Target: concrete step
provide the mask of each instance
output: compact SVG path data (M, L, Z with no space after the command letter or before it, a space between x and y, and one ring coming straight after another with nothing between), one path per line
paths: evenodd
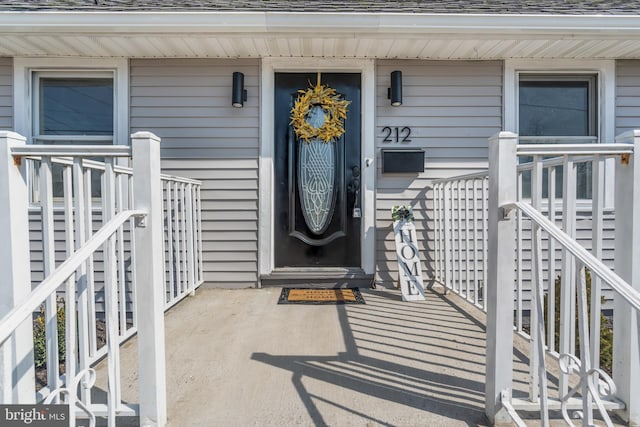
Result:
M329 288L352 288L354 287L367 288L371 287L374 282L374 275L370 274L366 274L360 269L332 268L326 268L318 269L314 268L312 269L280 269L276 270L270 274L261 276L261 283L262 287L306 287Z

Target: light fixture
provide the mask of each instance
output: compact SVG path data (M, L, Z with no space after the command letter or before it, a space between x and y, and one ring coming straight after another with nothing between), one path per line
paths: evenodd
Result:
M245 101L247 101L247 91L244 87L244 74L240 72L233 72L232 98L232 106L236 108L242 108Z
M398 106L402 105L402 71L392 71L391 74L391 83L388 89L387 97L391 100L391 106Z

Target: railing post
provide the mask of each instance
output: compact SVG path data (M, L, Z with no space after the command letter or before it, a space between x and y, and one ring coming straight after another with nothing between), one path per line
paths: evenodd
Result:
M19 165L15 163L10 148L25 144L25 138L13 132L0 131L0 235L2 239L0 246L0 273L2 277L0 284L0 318L4 317L8 312L27 298L31 290L28 215L28 192L27 185L20 172ZM26 404L35 403L35 377L33 351L33 324L28 318L4 344L0 344L0 403L15 403Z
M510 132L500 132L489 139L489 203L488 226L488 274L486 287L487 307L485 412L490 421L495 424L511 424L511 419L501 404L501 392L512 388L513 320L513 302L515 275L515 217L514 212L507 213L501 206L516 201L517 165L516 147L517 143L517 135Z
M164 320L164 301L163 230L162 190L160 172L160 139L150 132L137 132L132 135L133 184L133 197L134 209L147 211L147 217L135 227L135 257L136 307L138 331L138 350L140 426L164 426L167 419L167 413Z
M635 130L619 136L616 142L633 144L633 156L617 159L615 173L615 272L635 289L640 292L640 223L640 130ZM614 319L613 378L618 391L618 397L625 401L626 407L620 414L631 426L640 426L640 355L640 314L636 313L631 306L616 294L614 298Z

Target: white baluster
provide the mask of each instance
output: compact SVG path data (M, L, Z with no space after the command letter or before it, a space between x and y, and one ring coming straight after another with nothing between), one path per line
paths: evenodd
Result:
M41 162L39 171L40 177L40 196L42 223L43 261L43 267L44 277L48 276L54 271L56 266L55 259L55 232L53 205L52 172L52 163L50 157L43 157ZM47 384L52 391L60 387L59 372L58 341L57 314L57 296L55 292L49 296L45 302L46 326L46 350ZM53 403L58 403L57 399Z
M568 251L563 249L561 288L560 333L559 354L575 354L575 278L574 263L571 256ZM576 215L575 211L576 197L576 168L573 158L564 155L563 170L563 203L562 207L563 219L563 229L570 237L575 238L575 223ZM567 394L569 387L567 374L562 373L560 377L559 394L559 398Z
M479 179L475 179L471 182L473 183L472 192L473 218L473 290L473 303L478 306L479 302L479 294L478 279L479 281L478 263L480 256L478 251L479 241L478 243L479 235L478 212L478 201L477 197L478 191L477 186L480 181Z
M172 182L165 182L166 192L166 209L167 239L169 264L168 267L169 276L167 294L167 303L171 303L177 296L177 287L175 274L174 270L175 266L175 261L173 229L173 218L174 212L172 201L173 194L172 191Z
M538 334L538 323L543 319L539 319L537 310L538 304L537 291L538 279L537 274L539 265L542 261L536 258L540 243L539 239L541 235L540 229L535 223L531 222L531 264L530 299L531 303L530 316L530 352L529 375L529 395L530 401L537 403L540 401L539 389L540 385L538 371L540 360L537 350L538 342L541 338ZM541 182L542 176L541 169L542 165L538 156L533 156L533 167L531 171L531 203L534 208L539 211L541 203Z
M104 246L104 260L105 278L104 289L107 339L108 367L108 386L107 405L108 423L109 427L115 427L117 411L121 401L120 396L119 332L123 326L119 325L118 306L118 292L116 238L114 233L106 242ZM115 215L116 205L116 191L115 174L113 168L113 159L105 159L105 167L103 191L103 212L104 222L108 223Z
M176 295L180 294L182 271L181 267L182 263L182 254L180 236L180 212L181 212L179 204L179 184L175 181L173 190L174 216L174 237L175 263L176 291Z
M604 218L604 164L605 160L599 156L594 157L592 171L592 254L598 259L602 259ZM595 369L600 367L600 361L601 299L602 295L601 288L601 279L595 275L591 275L591 348L592 365Z
M483 225L482 229L483 271L483 310L487 312L487 294L486 296L488 277L488 204L489 182L488 175L483 181L482 199Z
M183 263L182 268L183 275L181 279L181 284L180 293L181 297L187 290L188 286L188 254L187 231L187 219L186 186L184 183L180 183L180 194L181 216L181 245L183 253L182 258Z
M582 421L583 426L593 426L592 397L590 394L589 383L594 379L587 373L592 369L589 339L589 326L587 292L586 286L585 267L576 263L576 270L578 274L576 286L577 290L578 318L578 322L580 342L580 376L582 380Z
M443 185L443 218L444 240L444 261L445 265L444 272L444 279L445 289L452 289L452 266L451 259L453 255L452 248L453 245L452 240L451 229L452 225L451 220L452 206L452 191L450 182Z
M93 254L87 259L86 268L86 284L88 297L87 298L88 334L89 356L91 360L95 360L97 349L97 344L95 294L95 282L94 259ZM85 168L84 173L84 207L85 229L90 237L93 233L93 215L92 180L92 170L89 168Z
M201 185L198 185L196 190L197 200L197 215L198 237L198 260L199 282L204 281L203 270L202 245L202 212L201 189Z
M522 248L523 246L523 235L522 214L518 211L515 213L516 217L516 287L516 332L522 332L523 320L523 279L522 275L523 267L522 268L523 260ZM518 173L517 184L517 195L518 200L522 200L523 188L523 178L521 173Z
M90 368L91 362L89 357L88 308L87 267L87 263L83 263L77 272L76 278L77 282L77 311L79 362L78 369L80 371ZM86 209L82 159L77 157L73 161L73 167L72 172L73 180L73 208L75 215L75 249L78 250L87 239L89 232L87 228L85 217ZM83 388L81 398L82 402L90 402L91 397L89 392Z
M432 188L433 200L433 212L434 234L434 280L440 280L440 243L439 238L440 238L439 217L440 213L439 211L438 184L434 184Z
M549 261L547 285L548 294L547 303L547 329L548 333L547 340L548 349L553 352L557 351L555 341L555 321L556 317L555 300L555 278L556 274L555 270L556 258L555 240L548 237L548 255ZM556 222L556 192L555 188L556 184L556 167L550 167L548 170L548 201L549 219L554 225Z
M471 205L472 201L469 195L469 181L464 179L464 195L465 205L464 214L465 226L464 230L465 246L465 261L464 265L465 277L465 297L467 300L471 300L470 295L471 283L470 285L471 277L471 254L470 249L472 236L470 218Z
M548 399L546 373L544 334L543 294L542 239L542 232L539 226L532 222L532 262L531 301L530 329L531 337L531 386L530 397L532 402L540 402L541 409L540 413L543 427L549 425ZM534 156L532 173L531 175L532 189L531 193L532 205L537 211L541 211L542 199L542 184L543 166L539 156Z
M66 335L65 348L66 352L65 359L65 369L66 387L70 384L72 379L76 377L77 367L77 317L75 308L76 306L76 277L79 273L76 270L76 275L72 275L65 283L65 331ZM72 166L65 166L63 170L63 191L65 218L65 236L66 256L67 260L75 251L74 240L74 221L73 198L73 175ZM77 393L71 393L67 396L70 409L70 427L75 427L76 423L75 410L77 397Z

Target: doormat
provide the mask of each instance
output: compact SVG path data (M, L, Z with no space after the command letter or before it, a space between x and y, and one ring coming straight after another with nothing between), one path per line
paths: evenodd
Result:
M298 288L283 288L277 304L310 304L314 305L323 304L366 304L358 288L332 289Z

